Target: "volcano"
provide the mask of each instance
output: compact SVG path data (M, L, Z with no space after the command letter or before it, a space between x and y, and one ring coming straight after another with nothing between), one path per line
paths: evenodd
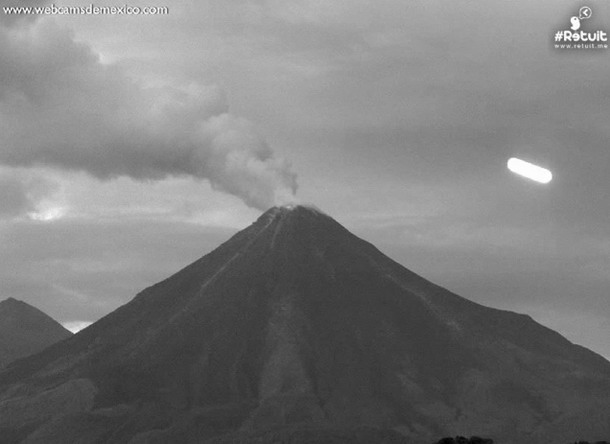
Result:
M219 247L167 279L142 291L131 301L69 339L14 364L0 374L0 440L6 443L264 443L268 442L431 443L446 435L482 435L504 444L523 442L568 442L580 439L602 439L610 437L610 362L523 315L481 306L439 287L401 266L318 210L305 206L274 207Z
M58 341L69 337L73 334L50 317L38 309L22 301L13 298L9 298L0 302L0 368L17 359L40 351Z

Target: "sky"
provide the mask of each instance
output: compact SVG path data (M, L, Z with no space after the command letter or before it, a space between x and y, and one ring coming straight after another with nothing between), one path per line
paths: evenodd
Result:
M404 266L460 295L484 305L522 313L605 356L610 358L610 122L610 50L554 49L554 33L570 28L570 19L582 5L572 0L425 0L174 0L135 1L130 6L169 6L169 15L72 15L18 16L0 15L0 298L13 297L31 303L73 329L94 321L129 301L140 290L165 278L213 249L272 205L293 202L312 203ZM550 168L554 180L544 186L512 174L505 165L514 156ZM592 18L582 21L583 30L610 30L610 2L591 0ZM71 0L56 6L89 6L89 1Z

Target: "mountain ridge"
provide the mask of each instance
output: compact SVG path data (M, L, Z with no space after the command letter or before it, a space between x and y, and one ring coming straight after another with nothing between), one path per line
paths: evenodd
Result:
M40 310L22 301L10 297L0 302L0 368L15 360L38 352L54 343L72 335L68 330Z
M112 432L116 442L154 442L183 434L211 438L229 433L254 433L275 428L308 425L319 428L368 426L383 430L396 430L416 443L454 434L491 436L505 443L518 442L564 418L571 420L596 403L605 403L610 393L610 362L521 314L483 307L432 283L390 259L371 244L355 236L328 215L305 206L274 207L210 253L162 281L140 292L134 299L70 339L19 362L0 374L0 406L17 411L39 408L41 421L13 414L12 424L22 422L21 430L0 421L0 432L12 431L16 443L33 431L44 439L88 421L103 422L110 411L117 422L100 428L105 433ZM54 416L52 405L69 405L63 419Z

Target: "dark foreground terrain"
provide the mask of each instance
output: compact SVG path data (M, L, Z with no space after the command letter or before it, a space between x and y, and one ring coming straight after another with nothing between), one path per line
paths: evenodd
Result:
M523 315L481 306L435 285L399 265L319 211L305 207L275 207L212 252L167 279L141 292L125 305L78 334L34 356L15 362L0 374L0 438L4 444L139 443L433 443L443 436L491 436L497 444L536 443L564 443L584 438L601 440L610 436L610 362Z

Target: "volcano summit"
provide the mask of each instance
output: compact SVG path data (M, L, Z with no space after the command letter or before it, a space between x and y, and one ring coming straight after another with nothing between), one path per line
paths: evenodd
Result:
M588 350L576 345L527 316L478 305L433 284L401 266L318 210L300 206L271 208L254 223L211 252L169 278L139 293L133 300L76 335L36 355L13 364L0 375L0 438L5 443L118 443L363 442L430 443L445 435L486 435L503 444L523 442L555 443L581 439L603 439L610 436L610 362Z

